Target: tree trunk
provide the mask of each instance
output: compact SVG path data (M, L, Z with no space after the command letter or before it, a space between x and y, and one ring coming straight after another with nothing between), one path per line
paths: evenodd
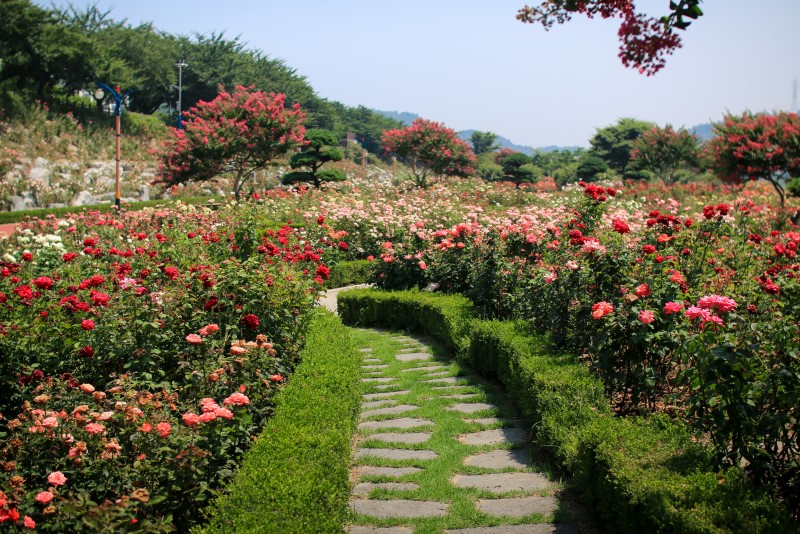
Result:
M234 192L235 200L238 204L240 201L240 196L241 188L244 183L246 179L247 174L246 174L245 170L239 170L236 175L233 186Z

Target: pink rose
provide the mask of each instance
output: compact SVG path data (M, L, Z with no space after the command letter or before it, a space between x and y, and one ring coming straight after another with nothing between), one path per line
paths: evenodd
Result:
M53 494L48 491L43 491L38 493L35 498L36 502L43 504L49 504L53 499Z
M66 483L67 479L63 473L59 471L56 471L49 474L48 478L48 482L54 486L61 486Z

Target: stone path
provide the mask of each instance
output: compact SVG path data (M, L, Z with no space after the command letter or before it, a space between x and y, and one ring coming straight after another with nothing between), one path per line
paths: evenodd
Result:
M361 349L364 360L362 413L353 455L351 507L355 515L354 523L348 527L348 534L411 534L415 532L432 532L474 534L554 533L575 534L580 531L574 523L554 523L554 515L565 517L559 499L560 486L538 471L531 460L531 446L524 431L516 426L504 398L494 387L468 375L455 363L438 359L429 345L412 337L376 331L365 331L373 342Z

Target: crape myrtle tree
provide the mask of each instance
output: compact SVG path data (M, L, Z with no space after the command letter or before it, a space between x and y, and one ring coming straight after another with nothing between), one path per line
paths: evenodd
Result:
M591 18L599 17L623 19L618 31L620 42L619 58L626 67L638 69L640 73L650 76L658 72L665 64L665 57L681 47L681 39L675 30L685 30L691 22L704 14L700 7L701 0L673 0L669 2L670 12L659 18L649 17L637 11L634 0L544 0L537 7L525 6L517 12L517 19L526 23L539 23L546 29L550 29L555 23L561 24L570 20L573 14L581 14Z
M242 186L256 171L266 168L274 159L301 146L304 139L305 129L303 125L304 115L298 103L290 108L285 107L285 95L258 91L238 85L232 93L223 91L210 102L199 102L197 106L184 113L184 130L173 129L171 138L167 140L160 158L161 176L155 181L169 186L190 181L201 181L210 179L222 174L232 175L235 199L239 200Z
M423 188L428 187L428 177L451 176L466 177L474 172L473 167L476 159L470 147L450 129L439 123L420 118L417 118L410 127L385 131L383 137L384 152L388 155L395 155L410 166L415 185Z
M305 143L299 152L292 155L290 159L290 165L292 169L300 169L304 168L309 170L290 172L284 175L281 180L284 185L300 182L312 182L316 188L319 188L322 182L331 181L345 181L346 175L338 169L320 169L325 163L343 160L343 151L337 146L339 139L335 132L321 129L308 129L305 134Z
M629 166L637 170L643 170L651 172L665 183L670 184L674 183L677 171L689 168L696 168L699 164L701 149L699 139L693 134L682 128L675 132L671 125L667 125L663 128L655 127L641 134L632 144L631 159Z
M790 178L800 176L800 119L797 114L784 112L773 115L761 113L757 114L746 112L740 116L730 115L725 116L722 122L713 125L716 135L707 145L714 172L724 181L731 183L741 183L748 180L764 179L772 185L780 198L781 209L785 208L785 194L783 183Z

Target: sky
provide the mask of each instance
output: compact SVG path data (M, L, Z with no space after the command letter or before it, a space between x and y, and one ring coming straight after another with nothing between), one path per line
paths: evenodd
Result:
M35 1L37 5L59 7L96 5L117 20L126 19L131 25L151 21L156 28L173 34L190 35L224 31L227 38L239 37L249 47L280 59L307 79L319 96L353 106L415 113L454 129L491 131L518 144L534 146L587 146L596 129L615 123L619 118L630 117L680 127L721 120L726 112L793 110L793 83L800 75L800 30L800 0L704 0L701 5L705 14L682 33L683 47L667 59L667 66L652 78L623 67L618 58L617 20L589 20L581 16L550 30L517 21L514 16L527 0L197 0L99 0ZM638 8L656 17L667 13L669 0L637 0Z

